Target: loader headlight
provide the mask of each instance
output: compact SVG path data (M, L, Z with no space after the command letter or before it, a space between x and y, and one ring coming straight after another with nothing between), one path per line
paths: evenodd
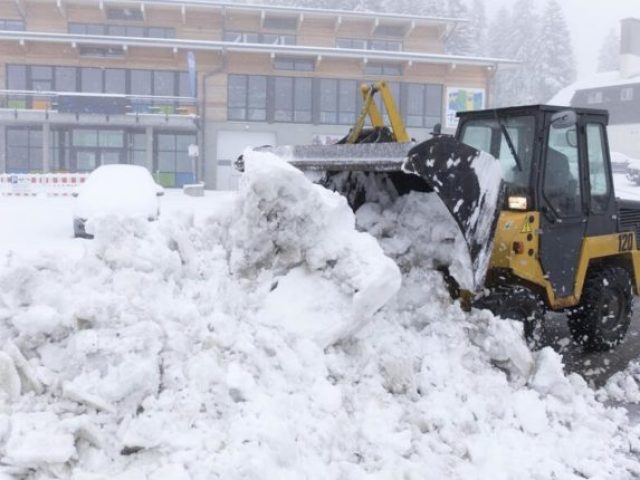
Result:
M512 210L517 210L526 211L528 208L528 201L527 197L523 196L509 196L508 199L508 208Z

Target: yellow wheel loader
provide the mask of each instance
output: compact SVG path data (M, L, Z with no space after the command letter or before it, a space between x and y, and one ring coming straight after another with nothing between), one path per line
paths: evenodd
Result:
M566 312L573 339L589 350L609 350L622 342L630 324L633 294L640 294L640 252L637 238L640 231L640 203L619 200L615 197L607 135L608 112L599 110L566 108L538 105L459 113L459 125L454 136L440 134L437 127L431 139L418 144L409 138L388 86L384 82L362 86L363 107L356 124L345 138L336 145L260 147L285 159L301 170L323 172L321 183L345 194L354 209L378 196L381 189L399 196L412 191L436 192L460 228L468 247L473 273L472 285L463 292L473 306L488 309L499 316L523 321L526 339L534 346L539 342L546 311ZM375 101L377 93L381 96L391 126L387 127ZM368 116L371 126L364 127ZM242 169L242 157L236 166ZM457 283L447 274L450 283Z

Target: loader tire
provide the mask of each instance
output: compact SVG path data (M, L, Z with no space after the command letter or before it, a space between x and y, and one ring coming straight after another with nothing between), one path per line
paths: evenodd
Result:
M538 294L525 287L515 286L502 286L492 288L489 294L475 301L473 307L490 310L495 315L504 319L510 319L522 322L524 327L524 337L530 349L535 350L544 347L544 326L545 312L544 303Z
M624 268L613 266L596 268L590 271L586 280L579 305L568 312L568 325L573 339L587 351L596 352L611 350L622 342L629 328L632 314L632 282L630 273Z

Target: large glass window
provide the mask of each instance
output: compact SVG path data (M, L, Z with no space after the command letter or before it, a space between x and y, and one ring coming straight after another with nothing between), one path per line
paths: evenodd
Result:
M388 63L370 62L365 65L364 72L367 75L399 76L403 75L402 74L402 67L400 64Z
M570 217L580 215L582 206L581 198L580 173L577 134L575 125L564 128L554 128L550 130L547 148L543 194L558 216L563 217Z
M6 152L7 158L6 167L7 173L25 173L42 171L43 166L42 151L42 129L35 127L8 127L6 130Z
M126 94L126 70L122 69L106 69L104 73L105 73L105 93L114 94Z
M188 156L189 145L196 144L196 135L189 133L158 133L156 136L156 167L157 179L163 186L172 187L180 187L186 184L193 182L193 171L192 159Z
M77 92L77 72L75 67L55 67L55 90L61 92Z
M23 65L7 65L7 88L11 90L27 90L27 67Z
M442 86L436 85L406 84L406 99L404 103L406 105L404 109L407 126L416 127L430 128L441 121L442 105Z
M228 75L228 118L231 120L239 120L262 121L266 120L267 102L267 77L261 76Z
M294 108L293 89L294 79L289 77L274 77L274 120L278 122L292 122L294 118Z
M98 68L82 68L80 77L81 83L81 92L92 93L103 93L103 80L102 69Z
M598 213L604 211L608 205L611 190L610 185L610 177L607 168L608 163L606 158L605 137L602 124L587 124L586 130L589 168L590 188L590 206L592 211Z
M338 38L336 41L336 47L346 49L359 49L387 51L401 51L403 46L402 42L398 40L377 39L373 40L354 38Z
M535 130L535 118L531 116L520 116L501 119L502 124L508 133L518 160L512 154L503 132L501 125L494 118L470 120L464 123L461 132L462 142L478 150L487 152L500 160L504 179L506 183L512 187L528 190L530 186L530 178Z
M284 57L275 57L273 64L275 69L283 70L302 71L313 71L315 68L315 60L306 58Z
M318 120L320 123L333 124L353 124L356 118L357 104L357 92L358 86L356 81L346 80L322 79L319 82L319 109Z
M31 66L31 89L37 91L53 91L53 68L49 66Z

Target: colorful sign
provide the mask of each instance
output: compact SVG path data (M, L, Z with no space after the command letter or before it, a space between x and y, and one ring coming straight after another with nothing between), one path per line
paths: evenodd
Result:
M458 119L455 113L462 111L466 111L481 110L485 108L485 103L486 93L484 89L451 87L447 89L447 101L446 124L446 128L456 128L458 124Z

